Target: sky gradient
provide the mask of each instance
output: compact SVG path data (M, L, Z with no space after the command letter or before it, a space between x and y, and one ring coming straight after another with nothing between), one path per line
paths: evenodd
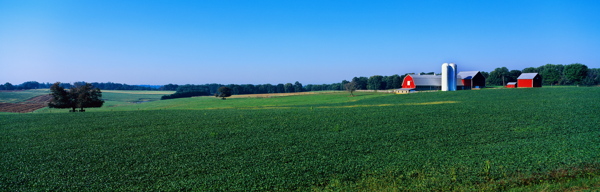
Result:
M306 84L336 83L357 76L389 75L416 72L440 72L442 62L456 62L460 71L491 71L498 66L521 70L527 67L536 67L546 64L561 64L582 63L591 68L600 68L600 1L555 1L549 0L491 1L351 1L307 0L297 1L275 0L271 1L253 0L248 1L210 0L178 1L64 0L0 0L0 83L9 82L17 84L27 81L50 82L73 82L80 81L162 85L170 83L181 84L230 83L241 84L292 83L296 81Z

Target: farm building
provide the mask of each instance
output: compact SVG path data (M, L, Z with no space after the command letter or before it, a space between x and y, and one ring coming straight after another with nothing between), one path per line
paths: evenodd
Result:
M537 73L522 73L517 79L517 87L521 88L524 87L542 87L542 80L541 76Z
M516 88L517 82L508 82L506 86L506 88Z
M485 84L486 80L485 77L478 71L462 71L464 72L459 72L457 75L457 89L460 90L468 90L474 88L481 88L485 87L486 83Z
M402 89L398 90L399 93L405 90L442 90L442 75L416 75L407 75L404 79L402 85ZM457 86L456 90L469 90L473 88L481 88L485 87L485 77L478 71L466 71L464 72L459 72L456 78Z
M416 75L412 74L414 75L407 75L404 79L402 85L402 89L424 90L441 90L442 82L442 76L438 75Z

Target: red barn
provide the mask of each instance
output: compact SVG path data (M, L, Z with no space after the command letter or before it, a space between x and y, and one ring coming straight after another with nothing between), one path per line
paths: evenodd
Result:
M402 84L402 88L404 89L425 90L441 90L441 76L439 75L407 75L404 79Z
M541 76L537 73L522 73L517 79L517 87L521 88L524 87L542 87L542 80Z
M462 71L457 74L457 88L458 90L462 90L476 88L484 88L486 84L486 80L484 76L478 71Z

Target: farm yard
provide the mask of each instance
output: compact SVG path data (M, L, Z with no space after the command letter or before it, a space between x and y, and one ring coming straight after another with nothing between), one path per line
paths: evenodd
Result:
M65 110L45 108L28 114L0 113L1 146L0 188L9 191L109 191L113 190L160 191L192 190L197 191L291 191L492 191L505 190L528 191L565 191L600 190L600 114L600 87L560 87L520 89L485 89L473 91L434 92L399 95L358 91L353 98L344 92L272 97L242 97L223 100L212 97L158 100L163 93L102 92L107 102L103 108L91 108L84 113L69 113ZM23 102L34 96L12 102Z

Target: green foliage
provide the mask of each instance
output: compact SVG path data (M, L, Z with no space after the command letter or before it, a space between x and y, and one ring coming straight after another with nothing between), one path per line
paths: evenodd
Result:
M563 82L563 72L564 66L559 64L560 65L547 64L543 66L540 66L538 69L539 73L542 77L543 83L547 85L554 85Z
M174 93L170 95L165 95L161 97L161 100L171 99L182 98L198 96L206 96L210 95L210 89L208 86L200 85L181 85L183 86L178 86L177 91Z
M501 67L500 68L496 68L494 71L490 72L490 73L486 80L487 80L486 84L493 85L500 85L504 86L510 79L510 73L507 67Z
M357 85L356 81L351 81L353 82L348 82L344 84L344 86L346 90L346 91L350 92L350 95L353 96L354 96L353 92L357 89Z
M563 72L565 77L569 83L572 83L577 85L581 84L581 81L587 76L588 68L587 66L582 64L577 63L575 64L566 65Z
M0 187L8 191L179 191L184 190L207 191L289 191L293 190L368 191L500 191L514 189L549 189L563 190L578 186L597 187L600 165L599 155L600 131L596 128L600 120L596 112L600 105L597 99L600 89L593 87L564 87L549 89L485 89L476 91L437 92L400 95L371 93L357 93L357 97L347 97L347 93L339 93L267 98L233 98L228 102L219 102L208 97L202 97L159 101L130 106L92 109L90 113L72 114L39 113L25 114L0 114L1 146Z
M50 91L52 96L52 100L48 104L48 108L72 108L71 112L75 112L75 108L80 108L80 111L83 112L85 108L94 108L101 107L104 102L101 98L103 96L99 88L93 88L92 84L86 83L74 86L67 92L63 87L60 86L60 82L56 82L51 86Z
M223 86L218 89L218 93L215 94L216 97L221 97L224 101L226 96L227 97L231 96L231 89L229 87Z
M383 80L383 76L378 75L374 75L369 78L367 82L367 89L372 90L380 90L385 89L385 83Z

